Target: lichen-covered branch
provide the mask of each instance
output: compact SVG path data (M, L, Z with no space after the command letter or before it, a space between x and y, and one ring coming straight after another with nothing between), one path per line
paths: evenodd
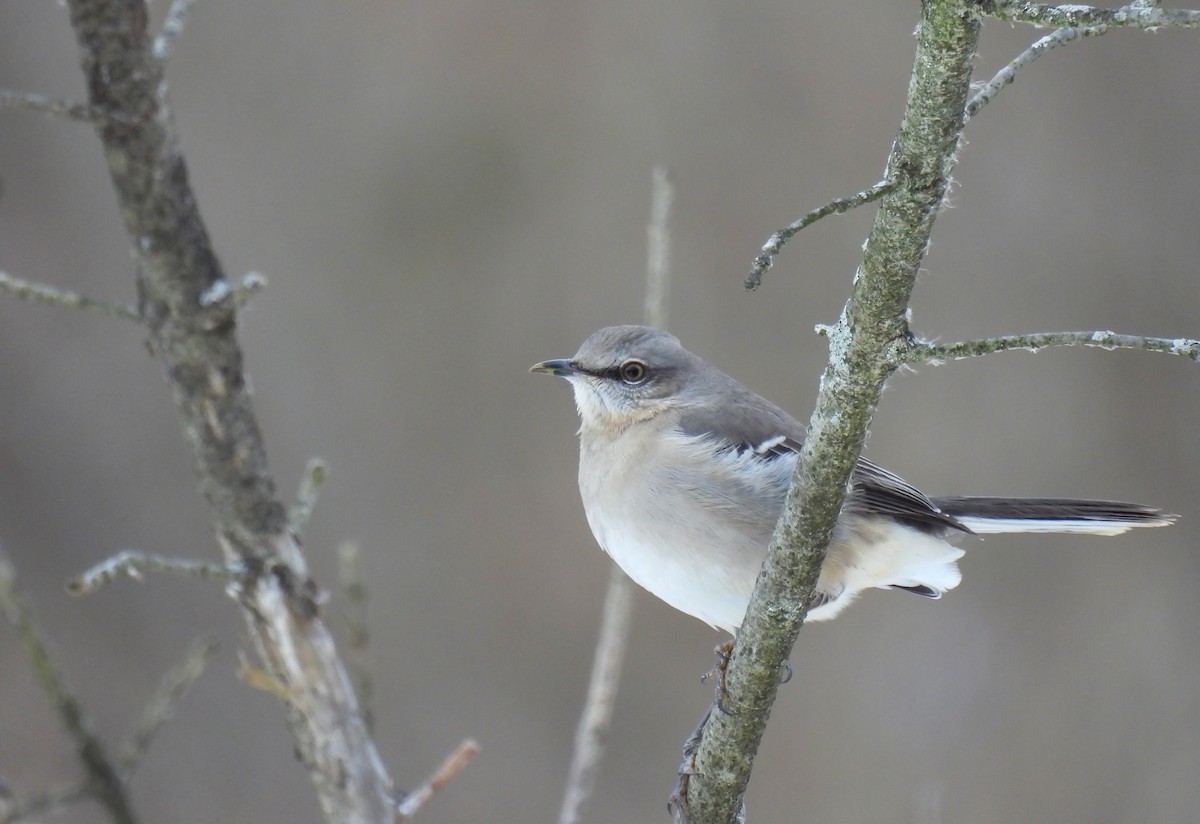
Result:
M227 582L235 579L245 572L237 565L232 566L211 562L163 556L131 550L123 550L88 569L67 583L66 588L71 595L88 595L123 576L141 581L145 572L166 572L191 577Z
M968 103L966 109L966 121L970 120L1004 88L1014 82L1017 72L1029 65L1046 52L1056 47L1065 45L1081 37L1099 36L1110 30L1106 25L1093 27L1073 28L1067 27L1061 28L1041 38L1002 68L988 83L984 84Z
M34 283L14 277L4 272L0 272L0 291L6 292L20 298L68 308L80 309L129 320L137 321L139 317L137 311L131 307L119 304L113 304L88 298L79 294L47 285Z
M853 467L861 451L869 422L891 368L888 352L909 337L906 312L914 281L950 180L961 131L980 23L976 7L962 0L924 0L917 49L904 116L884 176L898 185L882 198L849 301L830 336L831 354L793 481L745 619L740 629L727 674L728 712L713 712L705 725L683 802L676 807L677 820L705 824L735 822L787 659L804 619Z
M1195 361L1200 360L1200 340L1181 338L1162 338L1115 333L1110 331L1088 331L1033 333L995 337L943 344L927 343L913 343L903 351L903 358L906 363L937 362L974 357L1003 351L1020 350L1034 352L1051 347L1074 346L1094 347L1108 350L1123 349L1150 351L1178 355Z
M1045 27L1094 27L1099 26L1155 29L1168 27L1185 28L1200 28L1200 11L1184 9L1161 9L1145 3L1137 3L1118 8L1095 7L1079 4L1045 4L1007 0L992 0L980 5L988 16L1015 22L1023 22Z
M46 643L35 625L30 611L16 590L16 571L6 559L0 557L0 611L13 627L32 667L35 677L49 697L64 727L75 743L80 760L88 776L86 784L79 788L70 788L61 793L50 794L41 799L46 809L87 797L94 798L103 806L113 824L134 824L137 820L126 791L123 777L84 712L81 702L67 686L61 670L53 658ZM10 814L15 818L23 817L27 809Z
M193 643L181 663L167 672L160 681L158 688L147 703L134 729L122 749L120 762L123 773L127 775L137 767L155 737L164 724L171 719L178 704L202 674L217 651L217 643L211 639L202 639Z
M836 199L822 206L812 210L802 217L771 235L764 244L760 254L755 260L751 271L745 280L744 285L747 290L756 290L761 286L764 275L773 266L775 257L792 237L819 220L830 215L841 214L863 205L877 201L896 187L897 181L892 179L886 179L850 197Z
M384 822L393 818L392 785L358 711L353 691L319 611L319 593L292 533L268 467L236 331L236 305L198 209L173 127L162 61L154 54L143 0L67 0L91 105L101 116L96 126L137 266L138 313L173 394L183 433L227 563L240 564L246 575L230 588L242 607L254 647L269 675L280 684L297 751L315 786L326 819L341 822Z
M84 123L92 123L98 115L90 106L67 100L56 99L35 93L10 90L0 90L0 108L14 108L49 114Z

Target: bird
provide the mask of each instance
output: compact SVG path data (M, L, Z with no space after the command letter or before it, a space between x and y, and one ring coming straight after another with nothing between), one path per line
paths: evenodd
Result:
M565 378L571 385L580 420L578 481L586 519L597 542L636 583L676 609L734 635L742 621L784 502L806 428L782 409L683 347L673 334L643 325L604 327L587 338L573 357L540 361L529 370ZM1168 526L1177 517L1143 504L1096 500L963 496L929 497L894 473L861 458L853 471L806 619L819 622L834 618L867 589L901 590L936 599L961 583L959 537L997 533L1063 533L1119 535L1132 528Z

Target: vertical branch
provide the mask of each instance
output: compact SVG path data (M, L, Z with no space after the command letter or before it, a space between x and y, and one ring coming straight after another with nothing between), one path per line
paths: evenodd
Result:
M80 702L67 686L63 675L36 626L29 609L16 591L15 570L6 559L0 557L0 609L13 627L30 661L36 677L50 698L67 732L75 742L82 763L88 775L87 792L103 806L114 824L133 824L137 820L126 793L123 779L85 714Z
M353 691L319 612L319 593L288 525L269 470L236 331L237 300L227 282L200 215L174 131L162 61L155 57L147 27L147 10L143 0L67 0L92 108L100 114L96 126L137 266L138 313L172 390L183 433L226 560L241 564L247 573L232 589L242 607L253 644L271 677L281 685L298 755L310 773L326 819L341 822L383 822L393 818L392 785L358 711Z
M632 624L633 583L614 562L611 569L585 705L578 724L566 788L558 819L559 824L577 824L584 804L593 792L604 748L603 739L609 729ZM650 218L647 229L648 247L645 319L649 325L665 329L667 318L666 302L669 289L670 263L669 223L674 190L665 167L656 165L653 170Z
M838 323L829 331L831 354L788 496L737 640L727 674L728 712L711 712L696 755L696 775L690 776L683 801L676 808L677 819L702 824L724 824L737 820L753 763L790 653L804 619L849 480L885 379L898 364L897 354L909 341L906 312L916 275L950 179L961 130L980 23L976 8L965 0L923 0L915 62L905 112L884 176L898 182L882 199L849 300Z

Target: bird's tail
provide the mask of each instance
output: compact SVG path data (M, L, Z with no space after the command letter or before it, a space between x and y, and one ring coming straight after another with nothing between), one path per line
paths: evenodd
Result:
M1165 526L1174 522L1176 516L1150 506L1133 503L1107 501L1036 498L971 497L944 497L932 499L935 505L974 532L979 534L1031 532L1036 533L1072 533L1106 535L1119 535L1132 528Z

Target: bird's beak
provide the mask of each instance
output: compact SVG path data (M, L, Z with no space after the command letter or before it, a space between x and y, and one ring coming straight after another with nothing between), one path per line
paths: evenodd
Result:
M532 366L529 371L535 373L543 373L552 374L559 377L568 378L575 374L577 370L573 368L570 361L566 359L555 359L541 362Z

